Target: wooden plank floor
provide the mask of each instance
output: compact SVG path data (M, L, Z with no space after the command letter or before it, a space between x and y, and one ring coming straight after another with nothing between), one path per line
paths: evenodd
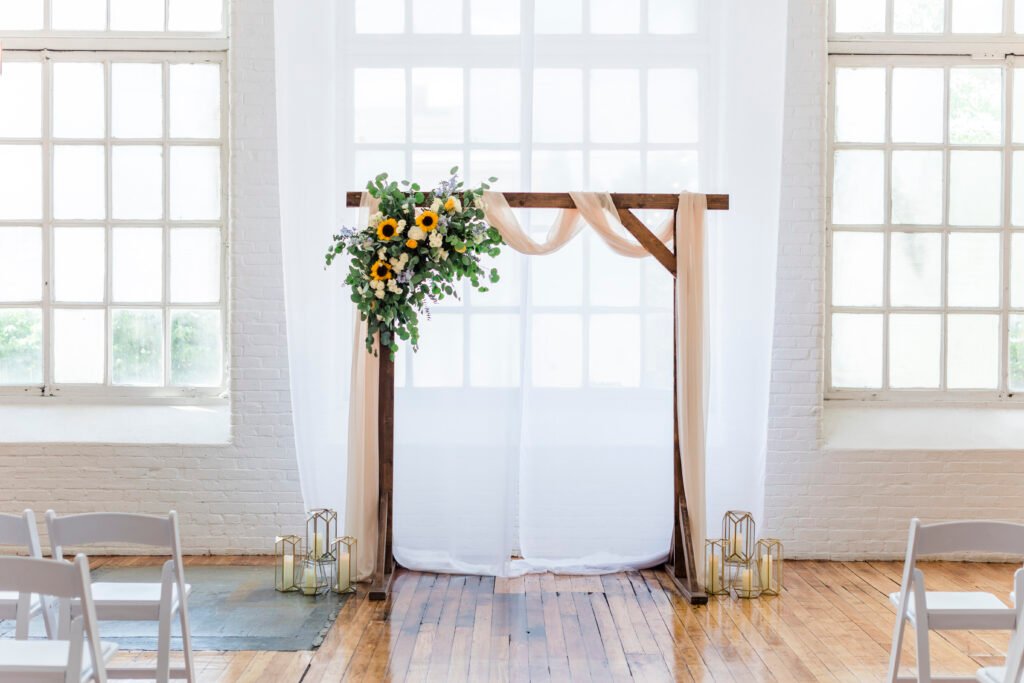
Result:
M747 602L715 597L707 607L694 608L682 601L660 569L595 577L535 575L514 579L401 572L396 576L392 598L385 602L368 602L363 591L347 602L322 647L311 653L222 652L197 654L200 682L250 681L321 683L340 681L790 681L880 681L885 673L893 621L887 593L897 590L901 563L787 562L784 595ZM945 632L931 635L933 674L972 674L978 666L1000 663L1009 637L1003 632ZM1016 564L929 563L925 568L929 587L935 590L987 590L1007 601ZM915 660L910 642L904 646L904 671L909 674ZM122 658L150 658L150 653L125 653Z

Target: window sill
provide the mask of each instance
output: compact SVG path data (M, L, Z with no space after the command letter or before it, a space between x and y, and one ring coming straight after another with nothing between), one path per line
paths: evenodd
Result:
M997 406L901 406L825 401L822 425L823 448L827 450L939 450L943 451L996 450L1024 450L1024 408Z
M23 403L0 404L0 443L42 443L51 444L74 443L206 445L225 445L231 442L231 426L230 403L226 401L196 405L76 404L49 402L44 405L27 405Z

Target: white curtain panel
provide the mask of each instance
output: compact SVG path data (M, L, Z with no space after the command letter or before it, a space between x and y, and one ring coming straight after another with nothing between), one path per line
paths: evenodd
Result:
M432 185L457 164L475 181L496 174L498 190L694 191L731 194L731 211L710 213L707 228L710 309L706 511L708 535L717 535L722 511L739 508L761 515L773 314L784 79L786 2L700 2L694 15L685 0L643 3L686 25L679 35L652 35L675 23L607 21L608 3L590 3L593 49L582 32L580 54L567 56L552 28L576 34L589 28L567 16L550 14L552 4L521 0L520 52L509 57L507 34L488 52L487 31L510 31L508 22L487 25L486 3L472 2L468 30L482 32L467 51L431 31L460 29L461 17L435 26L418 2L295 3L279 0L276 10L282 221L296 441L306 503L345 509L347 394L352 345L351 313L341 268L322 271L322 250L339 223L356 224L355 212L338 210L344 189L359 189L380 170ZM654 259L625 259L592 234L583 234L557 253L533 257L507 252L496 262L503 280L487 294L470 292L432 308L418 353L400 350L396 366L395 553L401 565L423 569L505 575L534 570L603 571L656 564L666 556L672 527L672 279ZM638 48L609 52L598 33L647 29L652 37L636 35ZM555 212L517 211L518 220L542 241ZM653 212L643 217L652 229L666 218Z

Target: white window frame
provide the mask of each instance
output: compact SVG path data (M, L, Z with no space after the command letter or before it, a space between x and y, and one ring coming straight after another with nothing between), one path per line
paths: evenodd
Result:
M220 33L156 33L100 32L0 31L3 62L27 61L42 63L43 130L40 139L0 139L0 144L41 144L43 151L43 218L0 220L0 226L42 227L43 279L42 302L3 302L3 308L42 308L43 384L0 386L0 402L19 402L41 398L79 402L123 402L178 405L220 403L227 397L230 344L229 292L230 166L228 40L229 0L225 0ZM105 219L55 221L52 215L52 171L54 142L50 106L53 62L103 62L105 97L103 138L59 139L59 144L87 144L105 147ZM164 386L147 387L112 385L111 312L118 309L150 309L163 311L163 360ZM53 228L63 226L103 227L105 235L105 293L103 302L81 303L52 301ZM134 139L112 137L111 124L110 62L162 63L163 67L163 132L160 138ZM112 301L112 229L119 226L161 227L162 233L163 296L159 303L119 303ZM217 139L170 138L169 133L169 65L176 63L211 63L220 66L220 127ZM111 147L123 144L157 145L163 149L163 218L152 220L112 218ZM177 386L170 385L171 313L176 310L218 310L221 320L221 380L213 387ZM98 384L61 384L53 381L53 309L99 309L104 311L104 381ZM179 146L220 146L221 180L220 219L211 220L173 220L169 213L169 150ZM170 299L170 231L191 227L220 228L220 297L217 303L172 303ZM49 26L50 0L45 1L45 23Z
M1010 246L1012 234L1024 234L1024 227L1011 225L1012 152L1024 150L1024 143L1014 143L1012 136L1012 111L1015 65L1015 55L1024 53L1021 35L1013 32L1015 0L1003 0L1003 32L991 34L951 33L952 0L945 0L944 32L931 34L899 34L893 32L893 0L886 2L885 33L838 33L834 24L836 0L829 0L825 205L826 251L825 257L824 392L825 401L891 402L909 404L959 403L969 405L1024 405L1024 393L1009 390L1009 314L1024 314L1024 308L1010 308ZM959 66L1001 67L1003 75L1003 141L995 145L961 145L948 143L949 109L949 68ZM950 149L997 150L1002 154L1002 225L984 228L948 225ZM890 141L892 67L917 66L944 67L943 142L934 143L894 143ZM943 151L943 182L944 222L940 227L891 224L891 156L893 148ZM832 199L835 150L860 148L884 151L883 223L870 226L832 226ZM947 389L947 315L959 313L999 315L998 386L994 389ZM889 313L924 313L940 315L940 389L889 388ZM886 68L885 139L879 143L836 143L835 138L835 70L844 67L867 67ZM995 234L1000 236L1001 273L999 306L993 307L948 306L948 242L950 233ZM831 382L832 313L869 313L882 315L882 389L835 388ZM942 234L939 307L891 307L889 299L891 234L901 232ZM883 234L883 305L875 307L835 306L832 302L834 232L855 232L859 231Z

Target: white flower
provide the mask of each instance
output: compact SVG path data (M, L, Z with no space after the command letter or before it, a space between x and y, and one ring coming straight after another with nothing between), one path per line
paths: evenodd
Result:
M433 201L430 206L430 210L436 213L441 210L442 204L440 199L435 197Z
M481 244L484 240L484 235L481 233L479 233L474 236L474 243L477 244Z
M385 296L385 292L383 288L380 288L375 291L375 297L379 299L383 299Z
M378 251L378 258L382 260L386 259L387 258L385 249L381 247Z
M449 256L449 252L444 249L440 249L439 252L439 257L443 260L447 260Z
M371 226L375 227L383 220L383 216L382 212L378 211L370 216L369 222Z
M396 294L401 294L401 289L395 280L388 280L388 284L387 286L388 290Z
M378 280L370 282L370 286L375 290L382 290L385 285L384 281Z
M481 209L485 208L485 203L482 196L477 196L474 200L474 206Z
M400 235L404 230L406 226L406 221L403 219L398 221L396 231L396 235Z
M436 231L432 231L430 235L429 240L429 246L433 248L437 248L442 246L443 242L443 236Z
M463 208L461 202L458 197L454 197L450 198L453 200L453 211L457 213L462 212Z
M413 240L420 241L425 238L426 234L422 229L417 226L413 226L408 233L408 237Z

